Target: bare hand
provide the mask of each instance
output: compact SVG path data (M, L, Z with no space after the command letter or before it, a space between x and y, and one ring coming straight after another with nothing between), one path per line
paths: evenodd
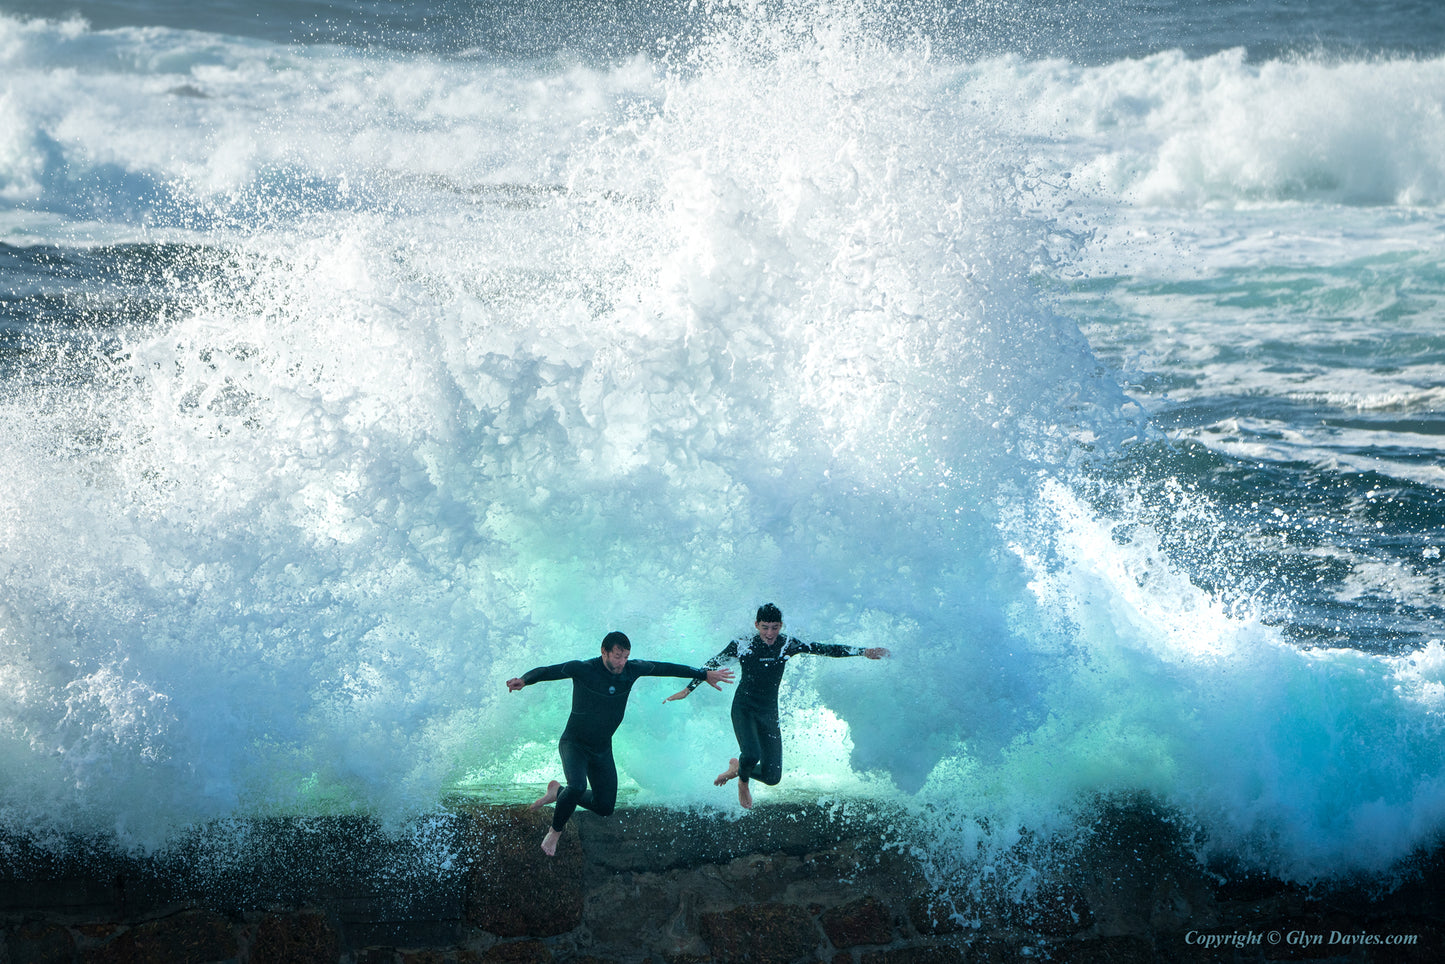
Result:
M721 686L718 685L719 682L730 683L734 681L734 672L730 669L708 670L706 682L714 688L721 691Z
M890 656L890 651L882 647L871 648L865 649L862 654L867 658L877 660L875 659L885 658Z
M692 691L691 689L684 687L683 689L664 699L664 702L685 699Z
M513 678L505 682L510 692L514 692L519 691L525 687L525 682L520 678Z

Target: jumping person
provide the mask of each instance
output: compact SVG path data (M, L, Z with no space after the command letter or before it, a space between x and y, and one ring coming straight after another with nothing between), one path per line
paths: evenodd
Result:
M886 658L890 652L883 647L866 648L804 642L781 634L782 614L777 606L768 602L757 610L755 624L757 632L751 639L734 639L719 653L704 664L704 669L711 669L735 658L740 664L741 676L732 705L731 718L739 749L738 757L730 759L728 768L715 779L715 785L723 786L735 777L738 781L738 799L744 809L753 807L750 780L755 779L769 786L778 785L782 774L782 747L778 705L779 688L787 660L797 655L818 655L832 657L864 656L870 659ZM684 689L668 697L668 701L685 698L697 687L695 680Z
M565 823L579 805L604 817L614 812L618 781L611 741L623 718L633 682L644 676L665 676L691 678L693 687L704 681L718 690L720 682L732 682L734 675L731 670L697 669L677 663L630 660L631 644L626 634L614 631L603 637L600 657L535 668L506 682L509 691L516 692L533 683L571 678L573 684L571 712L558 744L566 785L550 780L547 791L530 806L534 811L549 803L556 803L551 828L544 838L541 849L553 857Z

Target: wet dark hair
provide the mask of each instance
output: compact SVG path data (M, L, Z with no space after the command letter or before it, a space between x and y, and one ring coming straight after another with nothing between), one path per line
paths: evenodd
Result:
M630 651L631 645L629 638L623 633L618 631L611 631L603 638L601 646L603 650L610 652L617 648L621 648Z
M757 611L755 622L782 622L783 618L780 610L774 603L764 603Z

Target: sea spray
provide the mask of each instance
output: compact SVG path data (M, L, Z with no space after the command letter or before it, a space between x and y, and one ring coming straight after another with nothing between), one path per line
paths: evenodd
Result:
M14 632L42 645L53 683L16 714L25 797L43 802L32 819L72 821L152 845L176 827L242 810L425 807L450 778L513 764L518 729L547 731L546 712L483 684L573 654L611 625L656 627L651 651L700 660L762 595L778 596L813 633L926 634L918 676L942 679L961 611L1001 625L993 604L951 589L984 583L990 493L1012 489L1032 455L1070 445L1050 395L1062 377L1070 403L1114 404L1073 327L1034 306L1024 276L1035 252L977 120L927 103L939 83L921 52L877 45L855 21L750 23L744 37L721 35L570 160L562 189L480 197L439 246L421 214L456 197L409 188L389 213L297 213L288 195L275 201L290 220L231 240L236 259L168 294L175 302L90 361L86 382L28 429L52 455L19 468L10 559ZM974 689L1017 690L1001 657L980 662ZM928 772L938 746L896 769L905 784ZM645 786L649 768L642 753L628 771ZM710 740L712 725L690 720L693 741ZM932 591L920 591L913 572L934 571ZM44 540L28 526L61 516ZM263 196L233 193L243 214ZM76 432L105 444L62 446ZM143 789L159 770L165 791ZM866 769L888 768L877 749Z
M991 759L968 753L938 770L918 799L933 804L932 832L962 840L981 834L1008 849L1025 836L1034 848L1063 844L1094 802L1143 796L1165 806L1186 828L1200 858L1267 870L1285 879L1312 880L1358 872L1384 875L1410 855L1422 839L1402 828L1437 810L1436 768L1440 722L1426 683L1436 662L1428 655L1408 660L1385 659L1351 650L1301 650L1240 606L1202 592L1161 549L1160 539L1140 515L1103 517L1065 489L1050 483L1034 508L1048 510L1014 533L1042 611L1062 620L1041 637L1068 640L1067 657L1046 681L1048 718ZM954 875L963 872L955 861L971 847L935 848ZM945 810L937 797L970 801Z

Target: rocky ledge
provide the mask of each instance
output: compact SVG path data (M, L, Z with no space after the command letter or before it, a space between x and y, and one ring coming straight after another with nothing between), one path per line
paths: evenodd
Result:
M44 848L0 834L0 964L234 961L238 964L447 964L451 962L548 962L909 964L1038 960L1065 962L1430 962L1445 959L1444 861L1428 854L1388 891L1357 884L1308 889L1200 865L1174 821L1146 802L1103 806L1087 840L1052 863L1051 877L970 872L957 881L928 872L898 833L898 815L882 815L864 805L764 804L743 818L636 806L604 820L579 812L552 860L538 850L548 815L517 806L462 803L397 834L363 818L275 820L225 829L229 839L245 841L228 859L204 838L149 858L120 856L82 840Z

